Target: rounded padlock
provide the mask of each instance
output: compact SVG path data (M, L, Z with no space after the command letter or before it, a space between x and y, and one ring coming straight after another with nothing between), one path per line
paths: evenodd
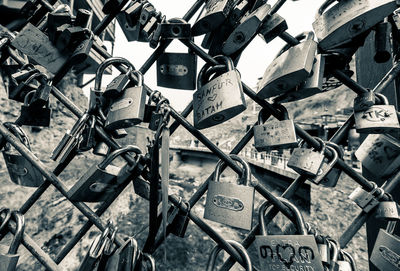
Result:
M340 177L342 170L338 168L334 167L326 174L320 182L320 184L326 187L335 187ZM344 152L342 147L335 143L330 141L325 142L329 147L333 148L338 156L337 160L338 159L343 159L344 155Z
M330 171L330 169L331 171L338 160L338 154L336 150L332 147L328 145L325 147L332 153L332 157L330 159L326 158L323 160L327 160L329 161L324 161L318 171L317 175L315 177L308 179L312 182L318 185L319 184L321 183Z
M249 255L243 245L236 241L232 240L226 240L226 242L230 244L236 250L237 250L242 258L245 264L246 271L250 271L253 270L251 260ZM211 271L215 270L216 260L219 253L222 249L220 245L216 245L212 250L209 257L206 270Z

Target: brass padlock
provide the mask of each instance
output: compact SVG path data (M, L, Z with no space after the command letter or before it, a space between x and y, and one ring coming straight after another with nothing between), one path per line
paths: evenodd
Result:
M30 187L39 187L44 181L43 177L41 173L34 165L18 152L15 150L13 150L10 143L6 143L3 151L3 155L11 181L19 185ZM3 124L30 150L30 144L29 139L21 127L16 124L7 122Z
M322 164L324 159L325 143L324 141L316 137L315 139L320 142L321 149L318 151L303 147L304 141L300 144L300 147L293 150L292 154L287 163L287 166L291 168L299 174L303 174L307 176L313 177L317 176L319 170Z
M297 40L306 39L299 44L292 47L291 48L287 45L280 51L278 55L267 68L260 83L260 89L256 95L263 99L273 97L289 91L295 88L305 81L309 76L312 70L317 49L317 43L313 40L314 36L313 31L296 36Z
M236 241L232 240L226 240L226 242L230 244L240 255L243 260L245 265L246 271L250 271L253 270L251 260L249 255L243 245ZM212 271L216 270L215 265L216 267L216 260L219 253L222 249L222 248L218 243L211 251L209 258L208 258L206 271Z
M266 123L260 125L260 114L259 117L259 125L254 125L254 145L257 151L267 151L276 149L291 148L297 147L298 145L294 124L293 120L289 119L288 113L285 107L279 104L278 108L284 116L284 119L280 121L278 120L273 120Z
M388 16L398 7L396 1L397 0L383 0L379 1L371 0L341 0L332 6L330 5L336 1L325 1L318 11L315 20L312 25L319 42L319 47L325 51L331 49L344 45L350 42L358 36L364 33ZM331 6L331 8L327 10L326 9Z
M221 167L224 163L221 159L216 165L214 180L209 182L205 208L204 213L204 218L217 222L229 225L230 226L250 230L252 225L252 218L254 199L254 188L251 182L251 171L249 165L243 159L236 155L230 155L231 158L241 164L243 168L243 172L238 184L232 183L224 183L220 182Z
M398 121L397 112L394 105L389 105L387 98L381 94L375 94L385 103L382 105L373 105L367 109L363 111L358 112L354 112L355 124L356 131L359 133L367 133L371 134L388 133L397 132L400 128L399 119Z
M235 69L232 61L230 58L223 56L216 56L215 59L218 60L223 61L226 67L226 72L209 81L204 76L210 65L206 64L201 70L198 76L197 84L198 90L193 95L193 106L194 126L198 129L203 129L217 125L238 115L246 109L246 103L243 92L239 72Z
M318 185L319 184L321 183L330 171L331 170L332 170L338 159L338 154L334 148L329 146L326 146L326 149L330 150L332 154L332 158L328 161L328 158L325 158L324 161L319 169L317 174L315 177L311 178L309 178L310 181Z
M14 237L7 251L3 248L1 249L0 256L0 270L8 271L12 271L16 270L16 266L20 257L17 253L19 247L22 241L24 232L25 226L24 216L20 213L14 210L11 214L11 219L15 220L16 224L16 229Z
M340 177L342 170L338 168L335 167L330 170L320 182L320 184L326 187L335 187ZM332 142L328 141L326 142L327 146L332 147L336 152L338 156L338 159L343 159L344 155L344 153L343 148Z
M129 145L114 151L103 160L100 164L92 166L75 184L68 192L68 196L71 201L96 202L100 202L104 200L114 193L117 188L121 183L118 178L121 168L110 164L112 161L122 154L129 152L141 153L140 149L133 145Z

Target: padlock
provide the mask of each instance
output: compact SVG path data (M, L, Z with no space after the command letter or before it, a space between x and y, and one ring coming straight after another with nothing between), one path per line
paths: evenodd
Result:
M322 261L319 252L315 238L313 235L307 235L307 232L303 217L299 209L291 202L284 198L277 198L280 200L291 210L296 222L297 230L300 235L267 235L264 218L266 209L272 205L268 202L264 202L260 207L259 211L260 235L256 236L255 243L260 262L260 266L261 270L266 271L275 270L277 267L282 270L306 270L323 271Z
M6 143L3 151L3 155L11 181L19 185L30 187L39 187L44 181L43 177L41 173L34 165L18 152L11 147L10 143ZM16 124L7 122L3 124L30 150L30 144L29 139L21 127Z
M125 88L130 81L129 75L132 71L130 68L127 73L122 73L113 79L106 87L102 95L107 99L114 99L120 96L124 92Z
M93 147L93 151L92 152L94 155L105 156L109 153L110 148L109 147L105 142L101 141L97 141L96 145Z
M82 133L82 138L80 142L78 144L78 151L81 152L87 151L95 147L96 143L96 133L95 128L96 122L96 118L93 114L92 116L91 114L90 119L86 125L85 126Z
M17 87L14 89L10 89L10 91L8 94L8 98L16 101L24 103L25 99L25 95L33 90L38 88L38 84L34 84L33 80L41 79L44 75L40 73L36 73L32 75L25 81L20 83L19 83Z
M338 159L338 154L336 150L333 147L327 146L326 145L326 149L330 150L330 151L332 154L332 158L328 160L328 158L326 157L323 162L321 166L318 171L318 172L316 176L312 178L309 178L309 180L315 184L319 185L324 179L327 175L330 170L332 170Z
M317 176L319 170L322 164L324 159L325 143L324 141L316 137L315 139L319 141L321 149L318 151L307 148L303 147L304 140L300 145L300 147L293 150L292 154L287 163L287 166L291 168L299 174L303 174L309 177L313 177Z
M97 268L98 264L106 246L108 237L107 237L110 231L110 227L106 227L104 231L99 235L95 238L90 247L89 250L79 266L78 271L88 271L97 270Z
M198 129L208 128L219 124L228 120L238 115L246 109L246 103L243 92L239 72L235 69L232 61L230 58L223 56L216 56L215 60L222 60L225 64L227 71L224 73L207 82L204 81L209 79L204 77L203 75L210 66L207 64L202 68L198 76L197 85L198 83L197 90L193 95L193 106L194 126Z
M388 40L388 35L390 27L389 22L386 21L378 23L375 27L375 52L374 59L376 63L384 63L390 60L391 56L391 54L388 50L387 42Z
M63 52L67 51L68 52L73 52L78 45L83 41L89 37L89 33L87 29L80 27L75 26L71 26L63 30L59 36L56 41L56 46L59 51Z
M379 219L390 220L398 220L400 219L398 209L399 208L397 203L393 199L391 195L390 196L390 200L388 201L381 201L375 210L375 218Z
M156 94L158 98L160 94L160 92L158 91L153 91L149 96L147 103L145 105L145 110L143 120L144 123L150 123L152 114L156 109L157 107L158 106L154 104L153 99L153 98Z
M49 127L51 118L51 110L48 103L43 107L36 108L38 107L31 106L31 98L36 93L35 89L25 95L25 100L23 105L21 106L20 115L16 122L20 125L34 126L45 127Z
M273 120L266 123L260 125L260 117L259 120L259 125L254 125L254 145L257 151L267 151L276 149L293 148L298 146L294 124L293 120L289 119L288 113L285 107L279 104L278 108L284 116L284 120Z
M50 41L54 43L58 37L57 32L57 28L63 25L70 25L71 23L71 14L68 12L61 12L53 11L48 14L47 19L47 31L49 38Z
M17 253L19 247L22 241L25 227L25 223L23 215L17 211L12 211L10 220L11 219L15 220L16 224L16 229L14 237L8 249L8 253L4 248L1 249L0 256L0 270L8 271L12 271L16 270L16 266L20 257Z
M288 29L288 27L285 19L279 15L280 14L275 13L267 20L262 24L259 30L259 34L264 40L267 43L271 42L274 39L280 35Z
M328 243L327 238L323 236L320 236L320 238L316 238L318 249L318 251L321 257L322 264L325 266L329 266L330 260L331 259L329 246Z
M143 2L139 1L135 1L130 5L122 12L117 15L117 19L123 31L125 36L129 42L132 41L136 41L139 39L140 29L140 24L139 20L141 11L143 4Z
M236 155L229 155L233 160L239 162L243 168L242 175L237 184L233 183L224 183L220 182L221 168L224 163L221 159L217 164L215 171L214 180L209 182L208 187L206 202L204 213L204 218L234 227L250 230L252 225L252 218L254 199L254 188L251 182L251 171L248 163L238 156Z
M138 71L132 72L137 75L138 81L134 87L132 82L125 89L120 97L113 101L108 112L105 124L105 129L112 130L124 128L128 128L138 124L143 121L145 106L146 92L143 86L143 75Z
M338 242L335 240L331 238L327 238L328 243L330 248L330 252L331 256L329 266L329 270L337 270L339 269L338 262L337 264L340 250L340 246Z
M338 269L337 271L357 271L356 263L354 259L351 255L351 254L343 250L340 250L339 255L339 260L337 261Z
M158 22L156 17L155 16L151 16L147 23L145 24L141 30L140 35L141 36L142 36L145 41L150 41L150 37L153 32L154 32L158 25Z
M389 221L386 230L380 229L373 248L370 258L370 262L381 271L398 271L400 268L400 238L393 234L397 221Z
M319 184L320 184L326 187L335 187L340 177L342 170L338 168L334 167L323 177ZM342 147L332 142L328 141L327 143L326 141L327 146L332 147L336 152L338 156L338 159L343 159L344 155L344 152Z
M355 156L369 172L373 173L373 175L379 178L385 178L396 172L400 165L400 144L398 140L393 137L389 135L383 134L369 134L359 147L355 152Z
M97 267L97 271L106 271L107 264L112 256L116 250L116 245L114 244L116 235L118 230L118 226L114 226L112 225L112 221L109 221L110 228L111 232L111 234L110 238L107 238L105 246Z
M73 25L78 27L87 28L91 24L92 16L92 12L86 9L78 9L76 12L76 16Z
M144 26L150 19L150 18L156 14L156 10L154 6L149 2L146 1L143 5L141 10L139 20L140 24Z
M163 87L177 89L181 89L194 90L196 87L197 63L197 55L190 51L187 53L172 53L164 52L157 60L157 85Z
M92 166L75 184L68 192L68 196L71 201L90 202L99 202L103 201L115 192L115 190L122 184L118 179L121 168L110 164L112 161L122 154L129 152L141 153L140 151L136 146L128 145L120 149L114 151L103 160L100 164Z
M355 113L356 112L364 111L376 104L375 94L371 89L368 89L368 92L360 94L354 99L353 108Z
M22 67L16 72L12 74L11 73L11 78L17 82L22 82L26 80L31 76L34 74L39 73L41 72L34 66L35 65L29 64L24 67Z
M397 112L394 105L389 105L387 98L381 94L375 94L385 103L382 105L374 105L363 111L359 112L354 112L355 124L356 131L359 133L367 133L371 134L388 133L393 133L399 131L400 127L399 121L397 116Z
M148 200L150 200L150 183L140 177L139 177L133 180L132 181L135 193L136 194L142 198ZM161 201L161 187L159 190L158 196L157 203L160 203Z
M191 37L191 25L184 20L180 18L173 18L171 19L170 19L166 22L162 22L160 25L160 34L163 39L190 39Z
M360 187L358 187L349 195L349 199L353 200L365 213L368 213L378 205L379 205L379 199L384 195L384 191L380 188L379 189L375 183L373 183L374 187L370 192L365 191L365 190Z
M169 104L169 102L167 99L163 98L161 98L158 103L155 110L151 112L151 116L148 128L153 131L157 131L164 117L164 115L160 110L164 104L165 103Z
M189 214L191 209L189 201L184 204L189 207L184 211L180 210L179 209L175 217L172 221L169 227L171 228L170 232L175 235L179 237L184 238L190 220L189 218ZM181 204L179 202L178 206Z
M29 103L31 107L36 108L40 108L46 105L48 105L49 101L50 94L52 90L53 86L52 87L52 83L50 80L46 82L48 83L42 85L37 88Z
M245 265L245 271L249 271L253 270L251 260L249 255L243 245L236 241L232 240L226 240L226 242L230 244L240 255ZM219 253L222 249L222 248L218 243L211 251L209 258L208 258L206 271L212 271L216 270L216 260Z
M107 263L106 269L104 270L110 271L119 270L117 271L134 270L134 265L135 267L137 257L139 252L138 251L138 245L136 239L132 237L129 237L114 253L111 257Z
M226 20L228 15L233 7L234 1L230 0L208 0L196 21L192 27L192 35L195 36L201 35L212 31L217 28Z
M296 36L297 40L306 39L299 44L292 47L291 48L287 45L280 51L278 55L267 68L260 83L260 89L257 95L263 99L273 97L289 91L295 88L305 81L309 76L312 70L317 49L317 43L313 40L314 36L313 31Z
M254 38L263 22L267 19L271 6L265 3L250 13L246 15L241 19L239 23L223 44L222 51L224 55L231 55L240 50Z
M368 0L360 0L356 1L350 0L339 0L335 5L331 6L334 1L326 1L319 9L315 20L312 25L319 43L319 47L324 51L344 45L350 42L360 35L366 32L398 8L395 0L384 0L380 1ZM327 7L331 7L327 11Z
M119 12L119 7L123 1L121 0L106 0L104 4L102 10L104 14L108 14L117 13Z
M164 22L165 24L166 18L165 14L164 16L162 16L160 20L161 22L159 23L154 31L149 38L149 46L154 49L158 47L161 37L161 27Z

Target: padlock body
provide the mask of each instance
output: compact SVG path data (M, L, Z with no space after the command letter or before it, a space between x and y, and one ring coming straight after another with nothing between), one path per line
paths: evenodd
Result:
M317 38L319 42L319 47L324 50L328 50L338 47L347 43L357 36L363 33L375 25L393 12L397 7L396 0L384 0L380 1L370 0L360 0L356 1L350 0L345 0L338 3L325 12L314 21L312 25Z
M260 269L264 271L281 270L307 270L322 271L324 270L318 248L314 236L300 235L274 235L272 236L256 236L255 244L260 262Z
M263 23L260 28L259 31L260 36L263 38L266 43L268 43L288 29L288 26L285 19L276 13L271 16L271 18Z
M399 218L398 205L395 201L381 201L375 210L375 216L377 219L392 220L398 220Z
M122 31L123 31L125 36L128 41L128 42L133 41L138 41L140 32L140 24L139 20L135 21L134 24L135 25L130 25L127 20L126 16L129 16L124 13L124 12L117 14L117 19L119 24L121 27ZM139 12L138 17L140 14Z
M204 218L234 227L250 230L252 225L252 218L254 199L254 187L229 183L210 181L208 185L208 189L204 214Z
M15 271L19 259L19 255L17 254L8 254L7 252L7 248L2 246L1 245L0 263L0 270L5 271Z
M337 261L338 270L336 271L353 271L353 269L350 262L344 261Z
M105 128L108 130L111 130L123 128L128 128L140 123L143 119L144 115L145 104L146 94L143 87L127 87L121 97L115 100L110 107L105 124Z
M265 151L274 149L291 148L296 147L298 144L296 136L294 124L293 120L283 120L281 121L276 120L260 125L254 126L254 144L257 151Z
M19 154L12 153L9 151L4 150L3 155L11 181L19 185L30 187L38 187L44 182L43 177L39 170L32 165L26 158Z
M358 187L349 195L349 199L353 200L364 212L368 212L370 211L379 204L379 201L370 193L366 191L360 187Z
M389 133L396 132L400 129L400 125L398 119L396 110L393 105L373 105L364 111L358 112L354 112L355 124L356 131L360 133L378 134L379 133Z
M322 153L317 152L310 149L302 148L295 148L293 151L291 156L288 161L287 166L291 168L298 173L314 177L317 175L320 168L322 164L324 157Z
M324 176L320 182L320 184L326 187L335 187L337 184L339 179L342 172L342 170L337 168L332 168L328 173L326 176Z
M150 183L139 177L132 181L135 193L139 196L147 200L150 200ZM161 201L162 194L160 188L158 195L158 203L162 202Z
M330 254L330 250L328 248L328 244L326 243L321 243L323 244L318 243L317 245L318 247L318 251L321 257L321 259L322 263L326 264L330 263L330 258L331 260Z
M217 125L238 115L246 109L246 104L242 88L240 77L236 70L231 70L213 79L204 85L193 94L194 126L198 129L202 129Z
M33 108L29 106L23 105L22 105L20 113L19 122L20 125L35 126L44 127L48 127L50 126L51 114L51 109L47 107L37 108Z
M379 270L390 271L398 271L400 268L400 238L389 233L385 229L380 229L371 255L370 260Z
M261 88L257 94L262 99L273 97L291 90L306 80L313 68L315 53L316 53L317 45L313 40L307 40L295 46L290 48L274 59L272 63L269 65L264 74L260 84Z
M196 89L197 62L197 58L195 54L189 53L163 53L157 60L157 85L163 87L178 89L183 89L192 90Z

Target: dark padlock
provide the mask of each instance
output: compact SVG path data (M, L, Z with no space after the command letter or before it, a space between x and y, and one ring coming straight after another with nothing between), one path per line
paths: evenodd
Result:
M49 38L51 42L55 43L58 37L57 33L60 34L57 32L57 28L63 25L70 25L72 21L71 20L71 14L68 12L61 12L53 11L48 14L47 21L47 31Z
M204 218L234 227L250 230L252 225L252 219L254 199L254 183L251 182L251 171L248 163L238 156L236 155L229 155L232 159L238 162L242 165L243 169L242 175L238 183L228 183L220 181L221 168L224 163L221 159L216 165L214 180L209 182L208 187L205 209L204 210Z
M63 30L61 34L59 36L56 41L56 46L59 51L63 52L65 50L69 50L67 51L73 52L78 45L83 41L88 38L88 30L84 28L75 26L71 26Z
M95 238L90 247L89 250L79 266L78 271L89 271L96 270L107 243L108 237L107 237L110 231L110 227L106 227L104 231Z
M141 30L140 35L144 40L149 41L152 34L156 29L158 25L158 22L157 17L153 16L152 15L146 24L145 24Z
M326 175L320 182L320 184L326 187L335 187L340 177L342 170L338 168L334 167ZM327 143L326 141L327 147L332 147L336 152L338 156L338 159L343 159L344 157L344 151L342 147L332 142L328 141Z
M113 79L106 87L102 95L107 99L113 98L114 99L120 96L124 91L127 85L130 81L130 79L129 75L132 71L130 68L126 73L122 73Z
M80 153L81 152L87 151L95 147L96 145L96 133L95 129L96 121L96 117L93 115L91 115L90 119L86 125L85 126L82 133L82 138L78 145L78 149Z
M40 73L36 73L32 75L25 81L20 83L19 83L17 87L14 89L10 89L10 91L8 94L9 99L24 103L25 99L25 95L33 90L37 89L39 87L38 84L32 84L35 82L32 80L43 78L44 75Z
M165 24L166 18L166 17L165 15L160 18L161 23L159 23L154 31L149 38L149 46L154 49L158 47L161 37L161 27L164 22Z
M183 39L190 39L191 37L191 25L184 20L180 18L173 18L171 19L170 19L166 22L162 22L160 25L160 34L163 39L176 39L174 38Z
M30 104L31 107L36 108L40 108L46 105L48 105L49 101L50 94L52 90L53 86L52 87L52 83L49 79L46 84L43 84L37 88L32 97L29 104Z
M75 49L72 53L68 60L71 66L72 65L76 65L84 62L88 58L92 48L94 40L93 41L93 36L90 36L82 41Z
M132 180L135 193L139 196L143 198L143 199L150 200L150 183L147 181L139 177L133 180ZM161 187L160 187L158 195L158 199L157 202L160 203L162 194L161 193Z
M247 252L243 245L236 241L232 240L226 240L226 242L230 244L240 255L243 260L245 265L246 271L251 271L253 270L251 261L250 257ZM207 266L206 271L211 271L215 270L216 260L219 253L222 249L222 248L218 243L212 250L210 254L209 258L207 262Z
M50 127L51 115L52 111L49 107L49 103L47 102L44 107L39 107L31 106L31 99L36 91L34 90L25 95L25 100L23 105L21 106L20 115L16 122L20 125L34 126L43 127Z
M267 43L271 42L274 39L280 35L288 29L288 27L285 19L279 15L280 14L275 13L268 19L262 24L259 30L259 34L264 40Z
M24 232L25 226L24 216L20 213L14 210L11 214L11 219L15 220L16 224L16 229L14 237L8 249L8 252L2 249L0 255L0 270L8 271L12 271L16 270L16 266L20 257L17 253L19 247L22 241Z
M89 24L90 25L92 17L92 12L86 9L78 9L77 12L73 25L76 26L84 28L88 28Z
M368 192L360 187L358 187L350 194L348 198L352 200L366 213L370 212L372 210L377 206L379 205L380 199L384 194L384 193L383 189L379 188L375 183L373 183L374 187L370 192Z
M148 128L153 131L157 131L157 130L161 123L164 117L163 113L160 110L164 103L168 103L169 105L169 101L167 99L163 98L158 102L158 103L155 110L153 111L152 111L150 120Z
M124 33L124 34L128 41L137 41L139 38L140 30L141 30L139 21L141 10L144 2L136 1L130 5L122 12L117 15L117 19Z
M129 237L114 253L109 259L106 266L105 270L110 271L128 271L133 270L134 264L134 257L136 261L136 259L138 254L138 247L137 242L133 237Z
M122 183L118 179L121 168L110 164L112 161L122 154L129 152L141 153L140 149L132 145L128 145L120 149L114 151L103 160L100 164L92 166L75 184L68 192L69 199L72 201L93 202L100 202L105 200L110 195L114 193L117 188Z
M224 63L227 71L207 82L204 82L209 78L203 78L210 65L206 64L201 70L198 76L197 83L197 90L193 95L193 106L194 126L198 129L208 128L219 124L228 120L236 116L242 112L247 108L242 88L242 85L239 72L234 67L232 60L225 56L216 56L215 59Z
M35 167L23 156L18 152L11 147L10 143L6 143L3 151L3 155L10 177L11 181L19 185L31 187L38 187L42 184L44 180L42 175L40 171ZM7 122L3 124L30 150L30 143L28 138L24 131L16 124Z
M319 184L321 183L330 171L331 170L332 170L338 159L338 154L336 150L334 148L327 145L326 148L326 149L330 150L332 154L332 158L328 160L328 158L324 158L324 161L319 169L317 174L315 177L311 178L309 178L310 181L318 185Z
M145 110L143 120L144 123L150 123L151 119L152 113L156 110L157 106L158 105L154 104L153 98L156 94L158 98L160 94L160 92L159 91L153 91L149 96L147 103L145 105Z
M150 19L150 18L156 14L156 11L154 7L151 3L146 1L143 5L141 11L139 19L139 23L144 26Z
M391 56L391 54L388 50L388 45L387 47L388 39L388 35L390 26L388 22L384 21L385 22L378 23L375 27L375 52L374 59L376 63L384 63L390 60Z
M185 205L189 207L185 211L179 210L175 217L169 226L171 230L171 233L179 237L184 238L190 219L189 220L190 207L190 203L186 201Z

